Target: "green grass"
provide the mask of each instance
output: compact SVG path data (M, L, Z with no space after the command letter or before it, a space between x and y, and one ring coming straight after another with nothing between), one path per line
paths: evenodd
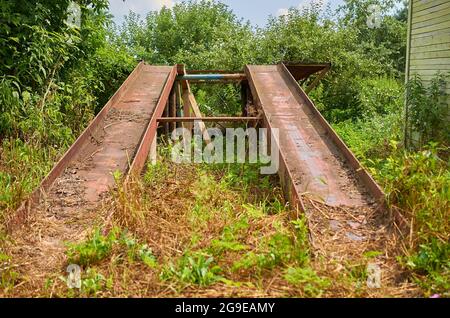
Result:
M101 233L100 229L96 229L93 234L91 238L83 242L76 244L68 244L68 249L67 254L69 263L78 265L86 267L97 264L106 258L111 255L113 248L118 242L118 235L117 230L112 230L106 237Z
M297 247L293 241L291 236L286 234L278 233L263 239L262 239L256 250L248 253L241 259L235 262L233 266L233 270L248 269L255 269L259 272L272 269L277 266L288 265L292 263L304 264L308 260L308 256L301 248Z
M387 195L389 205L401 214L412 228L403 233L405 238L404 243L407 247L407 253L399 255L402 265L413 272L414 279L422 288L426 295L448 293L450 281L449 247L450 235L450 220L448 212L450 208L450 166L448 160L444 159L448 154L448 147L440 146L436 143L431 143L417 151L408 151L399 147L399 142L395 141L398 135L395 131L383 128L384 126L373 125L375 119L364 122L338 125L337 130L382 187Z
M111 256L115 249L126 255L129 262L140 261L149 267L152 268L156 267L157 261L151 249L145 244L141 244L134 238L125 231L120 232L119 228L113 228L108 235L103 235L99 228L96 228L90 238L80 243L75 244L71 243L67 244L68 248L66 253L68 257L69 264L74 264L88 268L94 265L98 264Z
M195 253L186 252L183 256L178 259L175 264L171 262L164 267L160 276L162 280L176 280L183 283L198 285L203 287L208 286L222 279L220 275L222 270L215 262L214 257L200 252L193 252Z
M297 267L290 267L285 271L284 278L290 284L302 289L306 296L311 297L321 297L323 291L331 285L330 281L328 279L319 277L315 271L309 267L305 267L301 268Z
M87 296L94 296L101 292L105 290L111 289L113 284L112 278L105 278L105 276L98 272L94 269L89 268L83 276L82 279L81 294Z
M274 270L285 272L292 268L308 268L312 276L311 286L305 287L304 293L311 296L318 295L324 291L328 285L323 284L310 266L308 232L305 219L301 218L290 223L287 220L288 207L280 195L281 190L273 191L274 185L268 176L259 176L259 165L222 165L204 166L197 167L198 178L192 188L194 204L188 216L195 225L191 241L181 257L168 261L161 274L162 279L183 285L187 284L203 286L219 283L230 285L239 284L234 280L237 276L255 283L268 276ZM208 231L208 223L221 220L224 224L220 232L215 234L205 246L204 238L211 235ZM267 226L259 229L258 222L267 222ZM297 285L288 280L286 284ZM259 187L263 179L263 187ZM264 182L269 183L264 187ZM255 246L252 242L258 242Z
M5 294L15 286L19 279L19 273L18 273L11 268L11 257L5 254L0 253L0 288L4 290Z
M448 212L450 208L449 202L450 194L450 171L447 163L439 157L439 148L432 144L420 152L407 152L399 149L392 155L386 159L382 168L376 171L372 170L376 178L381 181L387 191L390 204L398 206L406 211L404 217L410 221L413 227L408 237L412 243L409 247L410 251L406 258L407 267L417 274L416 281L420 284L427 294L447 292L450 282L450 265L449 258L450 242L450 220Z
M236 164L208 165L198 164L187 167L175 166L166 158L170 154L163 149L158 163L149 167L143 178L145 187L140 195L139 206L134 207L144 215L146 210L154 208L153 195L160 197L159 191L165 191L161 185L182 183L180 174L184 174L184 179L191 174L192 181L187 191L182 194L186 211L181 214L185 220L180 222L188 239L181 242L177 253L166 253L154 268L159 274L160 281L181 293L187 288L201 290L209 286L222 285L230 287L243 286L256 290L263 288L261 284L276 272L281 278L289 268L306 268L315 273L310 264L308 233L305 220L301 218L292 222L288 221L289 207L284 200L276 178L259 175L259 164L245 165ZM317 286L317 290L308 293L311 297L324 291L327 287L311 281L311 286ZM295 283L284 280L284 284L297 288ZM304 295L308 294L307 289L301 291ZM312 276L312 280L318 280L316 276ZM178 231L175 227L169 231Z
M445 297L450 297L450 244L441 242L436 239L432 239L428 242L421 244L416 252L406 259L406 266L415 272L414 281L425 290L429 296L436 293L440 293Z
M40 182L51 169L54 162L62 150L46 149L26 143L18 139L16 140L4 140L1 146L0 155L0 218L3 210L3 212L9 209L16 209L23 199L37 187Z
M219 256L228 251L235 252L245 251L250 249L250 247L240 242L245 235L250 226L247 218L239 218L234 222L224 227L221 236L212 240L211 245L208 250L214 255L218 255Z

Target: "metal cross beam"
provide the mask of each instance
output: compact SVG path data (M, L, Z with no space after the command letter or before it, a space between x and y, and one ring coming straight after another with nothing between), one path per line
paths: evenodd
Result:
M162 118L158 118L158 122L162 123L183 122L197 122L195 121L202 122L256 122L260 121L260 117L160 117Z

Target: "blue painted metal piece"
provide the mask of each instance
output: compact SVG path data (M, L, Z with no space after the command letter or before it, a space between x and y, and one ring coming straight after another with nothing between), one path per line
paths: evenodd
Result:
M198 81L211 81L232 80L242 80L246 78L246 74L235 73L237 74L190 74L179 76L178 75L177 80Z

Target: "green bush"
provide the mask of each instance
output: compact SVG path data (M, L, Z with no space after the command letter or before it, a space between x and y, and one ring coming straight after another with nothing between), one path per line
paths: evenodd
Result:
M426 86L422 79L417 75L410 79L407 85L407 118L409 131L408 140L409 144L419 149L431 141L437 141L449 145L450 139L450 126L448 123L449 110L448 99L448 94L446 93L447 83L450 76L439 73L432 79L430 86ZM415 132L420 136L416 141Z
M340 136L353 152L366 166L373 167L379 158L385 158L391 154L391 140L401 140L403 135L403 118L401 110L398 112L393 112L386 115L380 115L376 114L367 119L359 119L355 121L350 120L334 124L333 127Z
M450 193L450 172L448 162L443 161L438 155L439 149L436 144L430 144L425 150L418 152L409 152L402 150L395 150L391 156L379 163L379 168L371 170L376 179L384 186L390 204L400 207L405 213L404 217L413 225L412 234L413 244L410 248L411 254L408 258L408 266L419 273L427 275L422 281L424 286L431 292L440 292L448 290L449 275L450 219L448 214Z
M384 115L392 113L399 113L404 107L404 86L402 85L396 80L392 78L382 77L378 78L362 79L358 91L358 98L360 105L360 109L361 115L365 118L369 118L375 115Z

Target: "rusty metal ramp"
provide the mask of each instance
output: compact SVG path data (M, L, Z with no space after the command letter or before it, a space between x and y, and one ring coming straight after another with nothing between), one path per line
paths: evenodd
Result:
M25 260L21 266L21 271L27 275L27 283L34 288L42 287L43 273L58 272L66 265L67 259L65 253L67 249L66 242L79 242L85 239L93 227L102 217L105 221L105 229L114 210L102 210L102 203L109 198L109 191L115 184L115 178L139 172L144 165L150 148L150 144L156 134L157 120L161 115L168 101L177 73L176 67L153 66L141 62L111 99L65 154L29 199L25 202L8 223L11 239L15 242L10 251L12 257L21 257Z
M359 162L322 116L288 70L283 63L279 65L247 66L246 71L250 86L256 103L263 112L264 126L273 129L279 129L279 152L281 164L279 172L283 186L291 200L302 204L302 197L309 197L331 206L348 206L355 207L369 206L384 198L383 192L371 177L361 166Z
M102 110L55 166L39 187L22 206L11 221L9 226L20 225L27 218L32 210L34 214L40 212L34 210L42 210L51 211L52 215L59 220L74 218L74 212L95 207L115 183L114 174L118 172L123 175L131 171L138 172L143 167L149 151L151 141L156 132L157 121L166 105L176 77L176 67L164 66L152 66L144 63L140 63Z

